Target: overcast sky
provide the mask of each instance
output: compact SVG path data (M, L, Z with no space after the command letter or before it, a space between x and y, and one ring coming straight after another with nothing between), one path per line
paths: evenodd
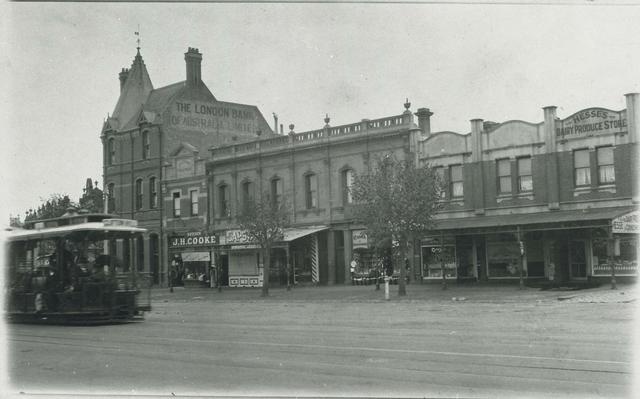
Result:
M188 47L197 47L203 55L202 78L218 100L255 104L271 125L274 111L282 124L295 123L297 132L320 128L327 112L333 126L402 113L405 97L411 101L413 111L423 106L433 110L432 129L468 132L470 118L498 121L518 119L539 123L543 118L541 106L557 105L559 118L593 105L618 110L625 108L624 93L640 91L640 6L585 6L569 6L398 4L155 4L11 3L5 6L5 50L0 56L9 92L3 100L2 171L2 224L8 224L8 214L22 214L53 193L66 193L77 201L87 176L102 182L102 151L99 137L104 118L113 111L119 94L118 71L131 65L136 50L135 31L140 27L142 54L155 89L185 79L184 53Z

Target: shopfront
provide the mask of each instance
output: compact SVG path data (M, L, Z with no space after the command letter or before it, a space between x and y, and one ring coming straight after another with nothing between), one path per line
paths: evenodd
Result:
M621 208L552 212L541 214L508 215L499 217L479 217L439 222L438 234L421 239L422 278L427 281L442 279L443 271L447 279L490 281L518 281L521 275L529 281L551 281L558 284L574 282L600 280L607 281L611 278L613 264L616 277L636 277L639 239L638 222L638 211Z
M202 231L195 232L175 233L168 237L168 247L170 267L171 285L188 287L197 286L209 286L212 273L214 247L218 240L216 235Z

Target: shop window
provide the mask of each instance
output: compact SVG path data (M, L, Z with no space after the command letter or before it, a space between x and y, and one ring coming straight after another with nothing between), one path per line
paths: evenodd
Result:
M152 176L149 180L149 198L150 204L149 202L150 209L154 209L157 208L157 193L156 178Z
M352 204L353 202L352 194L351 190L353 183L354 177L354 173L352 169L347 169L342 172L342 194L343 204Z
M306 174L305 177L305 200L306 208L308 209L317 208L317 175L313 174Z
M176 217L180 217L181 215L181 196L180 192L175 192L172 194L173 204L173 216Z
M114 183L110 183L107 187L107 213L111 213L115 211L115 185Z
M613 147L609 146L605 147L600 147L596 149L597 154L598 174L598 180L599 184L611 184L615 183L615 171L614 166Z
M498 187L498 194L507 194L512 192L511 183L511 163L509 159L502 159L497 161Z
M108 165L110 166L115 164L116 162L115 146L115 142L114 138L110 138L107 142L107 155Z
M229 190L227 185L223 184L218 187L218 199L219 217L223 218L230 216L229 199Z
M142 188L143 184L142 179L137 179L135 185L135 198L136 210L138 210L142 209L143 199L143 190Z
M442 278L443 262L444 264L444 271L447 278L457 278L457 268L455 254L455 246L451 245L439 246L441 245L434 245L432 246L424 246L421 248L422 256L422 276L428 278Z
M487 238L487 252L488 274L490 278L509 277L519 277L519 269L521 265L520 249L519 244L512 235L507 234Z
M454 165L449 167L449 174L450 194L451 198L460 198L464 196L463 187L463 182L462 165Z
M282 191L283 193L282 180L279 178L273 178L271 181L271 187L270 187L272 203L273 206L279 206L282 200Z
M197 216L199 212L199 200L198 198L199 194L198 190L191 190L190 193L190 201L191 207L190 205L191 212L191 216Z
M530 157L523 157L517 159L518 187L518 192L522 193L529 192L533 191L532 168L532 162Z
M590 172L589 149L583 149L581 150L575 150L573 154L574 158L574 179L575 186L587 186L591 184L590 177Z
M149 135L148 131L144 131L142 134L142 159L146 159L150 158L150 144Z

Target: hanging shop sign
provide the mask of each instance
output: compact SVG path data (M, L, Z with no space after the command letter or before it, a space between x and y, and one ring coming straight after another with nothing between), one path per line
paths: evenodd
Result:
M243 230L227 230L224 235L224 242L221 244L244 244L253 243L246 234Z
M184 235L174 235L169 237L168 244L169 248L196 247L207 247L218 243L218 238L216 234L199 231L200 232L189 232Z
M368 238L366 232L366 230L353 230L352 233L352 239L353 249L360 248L367 248L368 246Z
M636 210L617 217L612 220L612 233L640 233L640 210Z
M556 138L567 138L580 137L597 134L616 133L626 132L628 130L627 123L626 110L620 111L613 111L602 108L590 108L578 112L565 119L556 122Z

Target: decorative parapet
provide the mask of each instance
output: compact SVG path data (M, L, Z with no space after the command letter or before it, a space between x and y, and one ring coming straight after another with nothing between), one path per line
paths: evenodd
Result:
M400 115L372 120L364 120L361 122L332 127L326 126L325 128L305 132L295 133L291 133L285 136L279 136L243 143L211 148L210 152L214 160L222 159L239 155L246 155L260 151L286 147L311 144L344 137L356 134L375 134L404 127L404 128L411 128L412 122L408 121Z

